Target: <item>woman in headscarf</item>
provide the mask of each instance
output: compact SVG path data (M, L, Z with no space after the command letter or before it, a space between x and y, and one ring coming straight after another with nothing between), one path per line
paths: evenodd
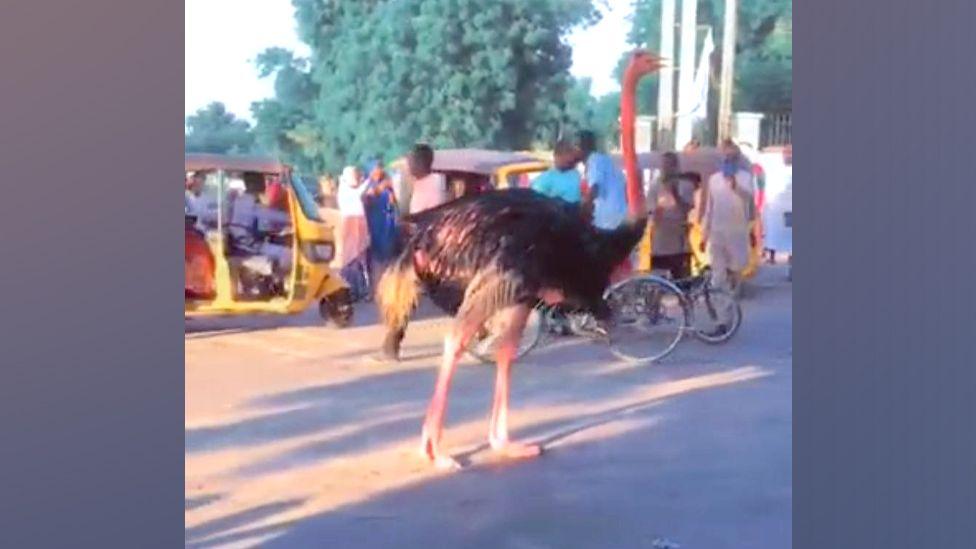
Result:
M339 263L342 268L362 255L369 246L369 234L367 226L363 201L363 195L367 185L361 179L359 169L353 166L347 166L340 176L337 194L337 203L340 215L340 230Z
M369 246L369 237L363 201L363 196L367 186L361 177L360 170L353 166L347 166L340 175L336 198L340 216L339 245L337 254L342 276L350 285L356 297L360 298L368 294L368 285L365 277L366 261L366 252Z
M378 159L374 159L368 164L363 201L370 242L370 260L371 268L374 273L379 273L386 264L394 258L395 254L396 232L396 221L398 213L398 207L392 183L383 170L382 164Z

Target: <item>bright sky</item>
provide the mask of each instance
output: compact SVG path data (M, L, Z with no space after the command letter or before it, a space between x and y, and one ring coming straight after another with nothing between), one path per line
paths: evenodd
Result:
M190 114L213 101L221 101L236 115L250 120L250 103L273 95L273 81L258 79L253 59L267 47L280 46L296 52L301 56L309 54L309 48L298 39L291 0L242 1L238 0L185 0L185 114ZM619 88L612 76L612 71L621 54L626 50L626 34L630 27L626 19L631 10L630 2L615 0L605 12L603 18L598 25L574 33L569 39L574 51L574 62L571 71L575 76L593 78L593 93L599 95Z

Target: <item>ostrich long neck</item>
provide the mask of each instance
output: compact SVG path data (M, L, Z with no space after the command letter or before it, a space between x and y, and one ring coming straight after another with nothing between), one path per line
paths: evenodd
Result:
M641 77L629 66L624 76L621 94L621 126L622 154L625 173L628 210L631 217L638 218L646 215L645 200L638 170L635 142L635 129L636 107L635 99L637 84Z

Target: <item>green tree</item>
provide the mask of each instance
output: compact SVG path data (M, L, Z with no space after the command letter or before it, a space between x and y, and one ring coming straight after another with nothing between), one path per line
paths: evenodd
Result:
M761 47L744 49L737 61L735 76L735 88L739 96L734 98L736 108L748 111L767 111L790 110L792 106L792 10L790 5L789 17L779 18L763 40Z
M308 60L296 57L291 51L281 48L269 48L257 56L255 63L260 78L274 78L275 97L252 103L251 112L256 122L254 132L257 145L266 151L288 162L302 170L317 173L322 167L315 153L321 145L321 135L316 129L313 118L313 106L320 89L312 79L308 67Z
M613 92L596 98L591 92L591 80L587 78L574 80L572 85L566 95L566 111L567 121L564 127L564 136L582 129L587 129L595 132L609 147L619 142L620 92Z
M792 0L748 0L739 3L733 109L738 110L765 111L790 109L792 101ZM634 0L628 43L657 50L660 42L660 24L661 0ZM713 28L716 51L711 58L713 91L718 91L725 0L698 0L698 25L709 25ZM648 79L642 82L637 94L639 111L643 113L656 113L657 91L657 79ZM625 55L618 65L618 78L626 61ZM680 56L680 46L676 44L675 57L675 64ZM680 20L680 5L677 16Z
M301 38L312 48L310 79L319 88L311 108L312 126L317 132L314 142L320 145L313 154L325 168L333 169L378 153L388 158L401 154L415 141L424 139L436 147L486 147L521 149L554 139L560 130L572 124L566 100L573 84L569 71L572 53L564 37L573 26L592 23L600 16L590 0L373 0L358 2L336 2L325 0L294 0Z
M563 129L564 135L584 128L588 129L593 128L595 123L597 102L591 91L592 82L590 78L573 79L572 84L566 93L565 110L567 121Z
M254 137L250 130L250 125L247 121L236 118L233 114L227 111L223 103L213 102L186 118L185 148L186 152L227 153L246 153L252 150Z
M593 122L591 127L603 140L607 147L615 147L620 141L620 127L619 123L620 113L620 92L612 92L595 99L595 103Z

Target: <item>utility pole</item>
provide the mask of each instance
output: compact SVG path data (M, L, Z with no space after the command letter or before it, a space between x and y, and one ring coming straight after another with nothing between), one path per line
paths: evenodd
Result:
M659 92L657 114L658 123L657 148L662 149L671 149L675 148L674 137L674 68L675 22L675 0L662 0L661 23L660 27L661 33L660 54L666 61L667 65L661 68L659 75Z
M720 83L720 97L718 119L718 137L719 142L732 136L732 101L734 82L734 67L737 30L737 8L738 0L725 0L725 10L722 51L722 61Z
M678 111L677 126L675 134L675 148L680 149L692 138L692 117L688 114L695 107L694 103L696 99L694 91L695 57L697 31L696 16L697 0L682 0L679 80L678 97Z

